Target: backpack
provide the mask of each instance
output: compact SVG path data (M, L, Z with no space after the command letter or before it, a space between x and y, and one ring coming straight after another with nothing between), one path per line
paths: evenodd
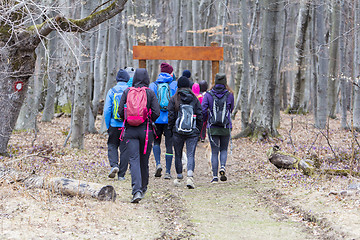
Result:
M125 110L125 120L129 125L134 126L138 126L144 122L148 117L147 100L147 96L146 91L147 87L136 88L134 87L129 87L129 91L127 95L127 98Z
M158 83L157 86L157 96L160 107L160 110L165 111L167 111L167 107L169 103L170 97L171 99L170 92L170 87L168 83Z
M175 131L180 134L187 135L191 134L196 127L196 115L194 115L194 113L193 106L188 104L180 104L180 106L175 124Z
M121 118L118 112L118 111L120 100L122 96L124 89L119 89L121 90L117 91L113 88L112 90L114 94L113 95L113 115L114 119L119 120L121 120Z
M226 127L229 123L227 105L227 98L229 94L229 92L227 92L220 98L217 97L213 92L209 91L208 92L213 98L213 108L212 113L209 109L209 117L208 121L210 126Z

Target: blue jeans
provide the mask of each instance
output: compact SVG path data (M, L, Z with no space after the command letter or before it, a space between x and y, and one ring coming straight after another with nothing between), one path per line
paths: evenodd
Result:
M199 136L191 136L191 137L174 133L173 136L173 141L175 153L175 166L177 175L182 173L182 156L183 148L186 141L186 149L188 162L187 165L188 176L192 177L192 173L194 172L195 164L195 152ZM190 172L190 176L189 175L189 170Z
M229 146L230 135L226 136L216 135L209 135L209 139L211 147L212 157L211 155L211 160L213 175L214 177L218 176L219 160L219 152L220 154L220 163L221 167L225 167L226 165L228 144Z

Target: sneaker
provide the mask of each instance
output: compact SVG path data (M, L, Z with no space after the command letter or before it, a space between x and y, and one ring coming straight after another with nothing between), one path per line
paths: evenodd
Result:
M179 173L181 174L177 174L177 179L183 179L183 174Z
M162 176L161 171L162 173L162 168L160 164L158 166L157 164L155 175L155 177L161 177Z
M137 192L133 195L133 199L132 197L131 203L139 203L140 201L143 197L143 196L141 192Z
M170 173L165 173L164 179L168 179L168 180L172 178L172 177Z
M195 187L193 179L193 177L188 177L187 180L187 187L190 189L194 189Z
M213 180L212 178L211 183L218 183L219 179L218 181L218 177L213 177Z
M120 177L119 175L118 180L120 181L124 181L125 179L125 177Z
M182 183L181 179L175 179L174 182L175 187L177 187L181 186L181 181Z
M222 166L219 172L220 174L220 180L223 181L227 181L227 178L225 174L225 168L223 167Z
M113 167L110 172L108 176L110 178L114 178L119 171L119 168L117 167Z

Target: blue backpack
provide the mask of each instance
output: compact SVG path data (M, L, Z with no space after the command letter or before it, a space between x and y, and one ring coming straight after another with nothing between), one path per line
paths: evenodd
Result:
M118 111L120 100L124 91L124 89L119 89L121 90L117 91L113 88L112 90L114 94L113 95L113 115L114 119L121 120L121 118L118 112Z
M168 83L158 83L157 86L157 96L160 107L160 110L165 111L167 111L167 107L169 103L171 97L170 92L170 87Z

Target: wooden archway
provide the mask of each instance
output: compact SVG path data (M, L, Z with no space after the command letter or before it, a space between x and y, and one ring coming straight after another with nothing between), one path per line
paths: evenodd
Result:
M218 47L218 43L212 42L210 47L202 47L180 46L147 46L143 43L140 42L138 46L133 46L133 59L139 59L139 68L146 68L146 60L203 60L212 61L212 84L215 80L215 76L219 71L219 61L223 61L223 47Z

